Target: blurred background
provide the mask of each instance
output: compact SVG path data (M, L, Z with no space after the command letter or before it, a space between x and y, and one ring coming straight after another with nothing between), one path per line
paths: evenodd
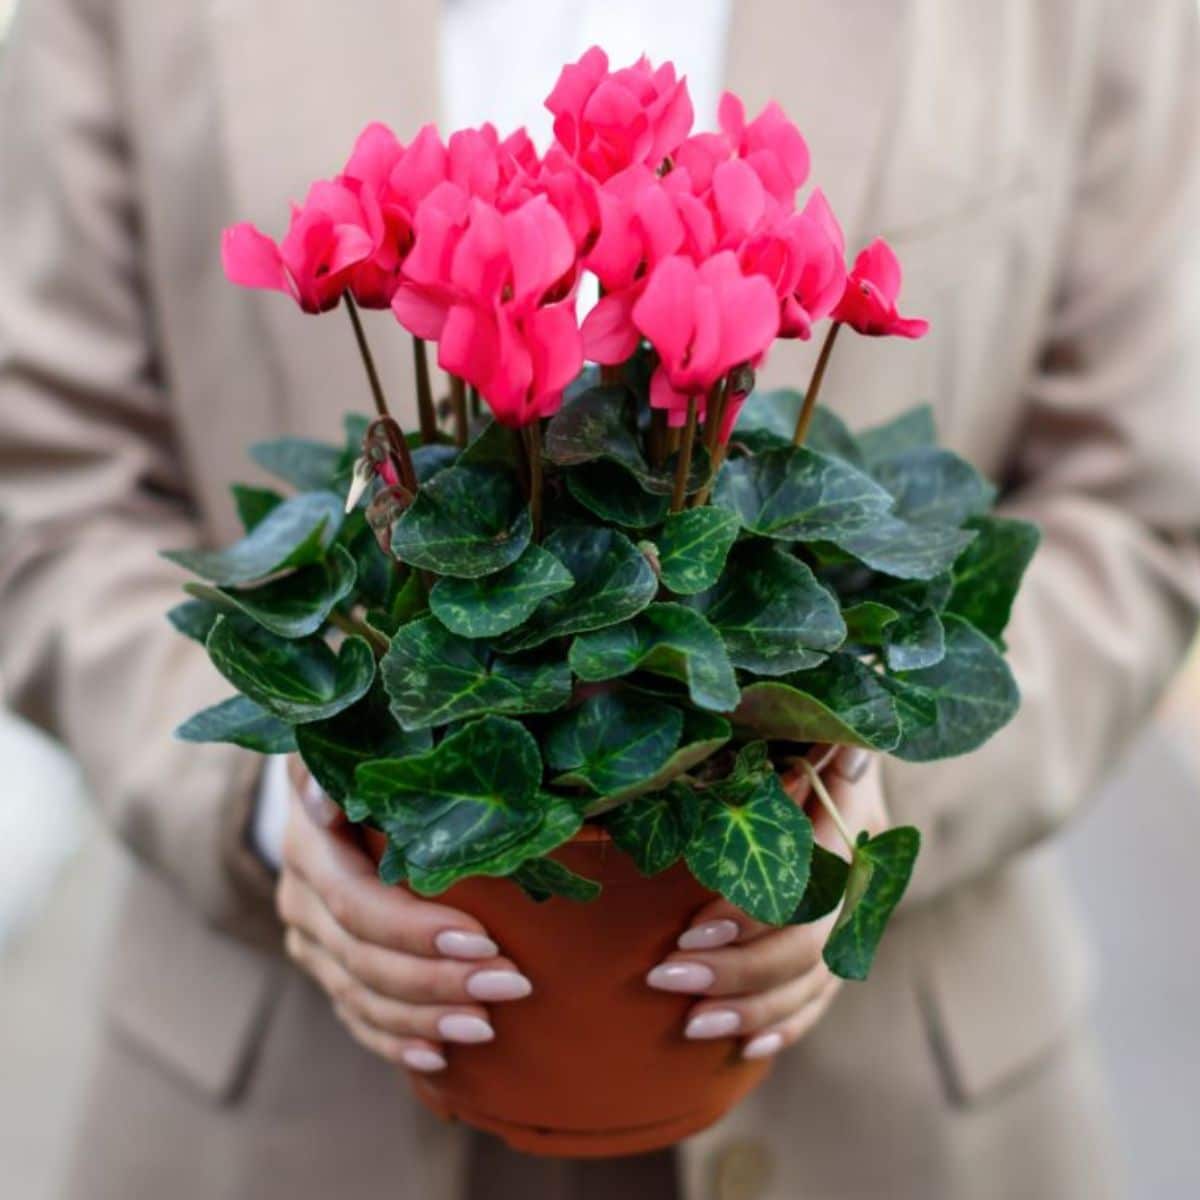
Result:
M1153 723L1086 812L1057 843L1092 935L1097 962L1094 1010L1114 1103L1134 1177L1133 1200L1194 1200L1200 1178L1200 1083L1200 946L1189 921L1200 913L1200 876L1193 859L1200 840L1200 652L1198 648ZM125 865L122 852L96 825L77 768L52 741L0 709L0 1124L0 1194L7 1200L46 1200L56 1193L57 1171L89 1063L100 1018L95 1000L104 934ZM13 2L0 0L0 53Z

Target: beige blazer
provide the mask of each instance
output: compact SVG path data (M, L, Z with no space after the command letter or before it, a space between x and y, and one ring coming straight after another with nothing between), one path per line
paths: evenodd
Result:
M1196 270L1200 51L1195 0L745 0L735 6L727 75L752 108L774 95L798 121L852 246L883 232L905 264L905 309L932 319L932 335L916 344L852 338L838 349L825 395L854 425L876 421L921 398L933 400L945 438L1006 486L1008 507L1041 523L1046 536L1011 626L1012 657L1026 697L1021 715L979 753L949 764L887 767L888 803L927 837L913 892L869 983L849 986L829 1018L730 1119L682 1150L686 1200L792 1200L796 1197L1067 1197L1108 1195L1097 1085L1079 1032L1083 974L1079 941L1042 842L1080 805L1145 718L1193 632L1200 593L1200 276ZM110 1028L71 1195L92 1199L377 1196L477 1200L523 1169L419 1113L394 1075L343 1038L321 997L282 962L266 876L240 849L256 762L237 751L172 743L173 723L226 691L200 652L165 625L180 580L157 549L236 535L226 483L248 476L244 444L281 433L332 435L344 409L367 401L343 323L307 320L280 297L236 291L223 280L216 250L220 227L240 218L277 230L288 198L336 167L359 126L378 116L407 136L434 108L438 2L354 0L24 0L0 68L0 657L10 703L56 730L83 760L105 817L139 862L111 953ZM617 1184L605 1172L533 1167L511 1196L666 1195L640 1163ZM405 341L380 315L369 326L394 403L410 403ZM796 343L773 356L769 378L803 382L814 348Z

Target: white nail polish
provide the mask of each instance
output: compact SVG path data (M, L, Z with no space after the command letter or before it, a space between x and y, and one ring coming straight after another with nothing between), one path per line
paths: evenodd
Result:
M743 1057L747 1059L760 1059L770 1057L779 1052L783 1045L783 1036L777 1032L771 1032L760 1035L749 1042L743 1052Z
M422 1047L413 1047L404 1050L401 1056L406 1066L413 1070L424 1073L429 1073L443 1070L447 1064L445 1058L435 1051Z
M737 1032L741 1024L741 1017L736 1011L727 1009L703 1012L692 1017L685 1028L685 1037L694 1040L703 1040L729 1036Z
M678 939L677 944L681 950L699 950L716 948L736 941L740 932L738 925L733 920L722 919L704 923L686 930Z
M435 937L435 945L440 954L453 958L467 960L485 959L495 957L498 953L498 948L495 942L484 934L460 930L444 930Z

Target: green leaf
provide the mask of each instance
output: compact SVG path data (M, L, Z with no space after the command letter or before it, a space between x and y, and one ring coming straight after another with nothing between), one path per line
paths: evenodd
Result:
M790 918L790 924L807 924L818 920L834 910L841 901L846 889L850 866L847 861L814 842L812 849L811 869L808 885L799 905Z
M884 682L895 698L904 735L892 753L908 761L928 761L963 754L977 748L1012 718L1019 704L1019 693L1009 667L992 642L960 617L948 614L943 618L946 655L934 666L884 677Z
M693 601L721 634L734 666L763 675L778 676L817 665L845 640L846 628L835 596L815 578L811 568L777 545L751 541L737 547L731 555L727 569L716 586Z
M568 801L539 793L542 765L535 740L522 725L504 717L488 716L467 725L424 754L363 764L356 773L356 790L394 843L402 847L409 884L418 894L438 894L461 878L471 875L509 875L527 861L548 854L578 831L582 816Z
M306 439L289 437L252 444L249 448L249 457L264 469L287 482L301 492L314 491L329 488L337 477L344 453L338 447Z
M756 682L743 689L741 703L733 716L733 723L763 738L854 745L881 751L892 750L900 740L901 728L896 704L880 676L851 654L837 653L817 668L797 673L783 680Z
M544 600L524 627L505 637L505 650L519 650L535 647L551 639L617 624L643 610L653 599L659 583L644 556L626 536L610 528L576 525L554 530L544 541L544 547L565 566L575 580L574 587Z
M892 508L892 496L866 474L841 460L805 448L788 447L730 460L723 465L714 492L713 502L738 514L745 529L761 536L791 541L832 541L841 546L841 535L869 528Z
M617 846L631 857L640 873L647 876L659 874L679 861L699 824L700 816L700 803L695 791L685 784L672 784L665 789L637 798L614 809L605 816L604 824Z
M297 727L295 741L301 757L316 781L335 802L345 807L354 795L355 771L359 765L372 760L403 757L428 751L433 743L430 731L407 732L400 728L388 711L387 698L377 682L362 699L331 718ZM353 813L351 819L361 819L361 813Z
M867 977L884 930L909 881L920 846L920 835L914 827L892 828L873 838L860 838L849 872L842 911L823 953L825 963L833 973L845 979L862 980Z
M201 644L206 644L208 636L221 613L221 609L209 601L198 599L191 599L175 606L168 611L167 619L177 631Z
M872 467L872 476L896 498L895 514L903 519L916 524L959 527L970 518L986 512L994 502L996 491L972 465L947 449L935 446L920 446L890 456Z
M1022 577L1040 541L1040 532L1036 526L1023 521L996 517L980 517L970 524L978 536L952 565L953 589L946 604L947 610L964 618L989 637L997 640L1006 628Z
M460 454L457 461L461 466L481 466L502 467L511 471L516 469L521 460L520 436L516 430L489 418L480 432Z
M450 631L469 638L495 637L521 625L547 597L567 591L575 582L567 569L553 554L532 542L516 562L493 574L477 579L466 580L446 577L437 581L429 594L430 610Z
M885 657L889 669L894 672L910 671L930 667L941 661L945 654L945 637L943 625L936 612L925 609L901 616L886 627L884 638Z
M451 444L436 442L414 447L410 452L415 474L419 483L424 484L444 469L454 464L461 457L457 447Z
M882 646L887 628L899 618L900 614L896 609L886 604L869 600L860 602L842 610L842 615L847 627L847 640L852 643L869 646Z
M392 549L397 557L415 567L461 578L474 578L496 572L516 561L530 542L531 518L512 473L491 467L455 466L444 469L419 490L416 500L403 514L393 530Z
M666 588L679 595L692 595L712 587L721 575L727 556L739 533L740 524L736 515L723 508L704 506L668 515L656 540L661 582Z
M754 451L791 447L795 428L804 400L803 393L792 388L751 393L745 402L735 427L734 441L750 445ZM856 466L862 466L863 458L856 439L839 417L826 407L816 406L805 442L808 448L846 460Z
M880 514L862 528L839 530L830 540L874 570L905 580L931 580L946 571L976 536L972 531L938 526L912 524L890 514Z
M284 569L306 565L321 560L337 533L343 519L343 501L331 492L309 492L285 501L272 511L242 540L222 550L181 550L164 552L163 557L220 586L231 586L255 582Z
M601 894L601 885L595 881L580 875L552 859L543 857L525 862L512 874L512 878L536 902L542 902L556 896L583 903L594 901Z
M238 610L280 638L301 638L313 634L322 627L337 604L350 594L355 585L356 569L354 559L342 546L334 545L325 560L253 588L240 589L210 588L205 585L187 585L187 590L227 611Z
M773 925L784 925L795 912L808 884L813 834L811 823L800 808L788 797L768 760L752 771L744 768L730 785L711 789L704 801L699 825L686 847L686 861L695 878L756 919Z
M665 788L673 780L708 759L728 742L732 734L732 728L727 720L714 714L695 709L683 709L683 727L678 746L660 768L638 782L608 793L587 805L586 815L593 816L616 810L638 797Z
M262 519L282 503L285 499L280 493L272 489L255 487L241 484L233 484L231 489L239 519L245 531L249 532L256 526L261 523Z
M297 747L292 727L266 711L247 697L237 695L195 714L175 729L175 736L181 740L197 743L230 743L259 753L273 755L293 752Z
M389 841L380 860L378 867L378 876L381 882L389 886L396 886L407 879L407 867L404 857L403 848Z
M585 787L597 794L605 795L637 786L655 775L665 765L680 742L683 726L683 713L675 706L631 693L611 691L592 695L557 719L550 727L543 741L547 766L556 773L555 785Z
M608 522L636 529L643 529L661 522L668 512L669 496L644 490L626 469L611 462L600 461L582 464L565 472L567 487L572 497L591 513Z
M567 703L571 694L571 673L566 663L541 656L517 658L492 654L486 642L462 638L446 629L436 618L427 615L398 629L379 667L391 704L391 712L403 728L411 731L487 713L548 713Z
M903 453L911 449L935 445L937 439L932 408L927 404L922 404L904 412L892 420L857 434L857 441L868 464L875 465L892 456Z
M626 622L576 637L568 657L572 670L582 679L594 683L624 676L640 669L686 682L691 701L700 708L723 712L734 710L740 697L736 679L720 634L698 612L675 603L654 603Z
M236 688L275 716L294 724L326 719L347 708L366 693L375 675L375 662L369 644L359 637L347 637L336 655L324 641L315 637L299 640L285 640L262 628L223 615L215 624L206 643L213 664Z

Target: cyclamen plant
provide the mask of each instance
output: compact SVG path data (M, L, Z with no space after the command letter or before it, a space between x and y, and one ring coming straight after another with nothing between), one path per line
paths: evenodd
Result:
M899 827L872 837L847 828L810 764L812 787L846 838L844 856L814 845L809 817L786 795L777 774L818 743L855 745L918 762L971 751L1011 718L1019 701L1000 640L1020 578L1038 540L1033 526L989 515L995 492L966 461L937 446L928 407L856 436L816 400L838 330L920 338L927 323L897 313L900 265L881 239L865 248L847 272L841 228L820 190L795 207L810 164L805 139L774 103L749 121L737 96L722 98L719 132L691 134L692 102L671 64L613 70L595 48L564 70L549 99L555 141L541 156L522 129L502 140L489 124L442 138L428 125L406 146L381 124L366 127L340 175L314 184L279 244L246 224L225 231L222 258L234 283L285 291L309 314L345 308L365 364L376 416L348 418L345 449L290 438L251 447L251 457L300 493L234 486L246 537L223 551L177 550L167 556L201 577L170 619L199 642L239 694L182 725L185 740L231 742L264 753L296 752L349 818L387 834L380 877L434 895L469 875L508 876L534 897L594 898L599 888L549 857L587 821L599 821L646 875L684 861L698 880L756 918L774 924L811 921L843 906L824 954L834 973L862 979L918 854L918 831ZM388 408L357 310L387 307L412 335L420 428L406 432ZM823 320L829 325L808 391L753 392L754 374L776 338L808 338ZM597 277L602 297L580 324L575 300L584 273ZM425 349L432 340L448 384L437 406Z

